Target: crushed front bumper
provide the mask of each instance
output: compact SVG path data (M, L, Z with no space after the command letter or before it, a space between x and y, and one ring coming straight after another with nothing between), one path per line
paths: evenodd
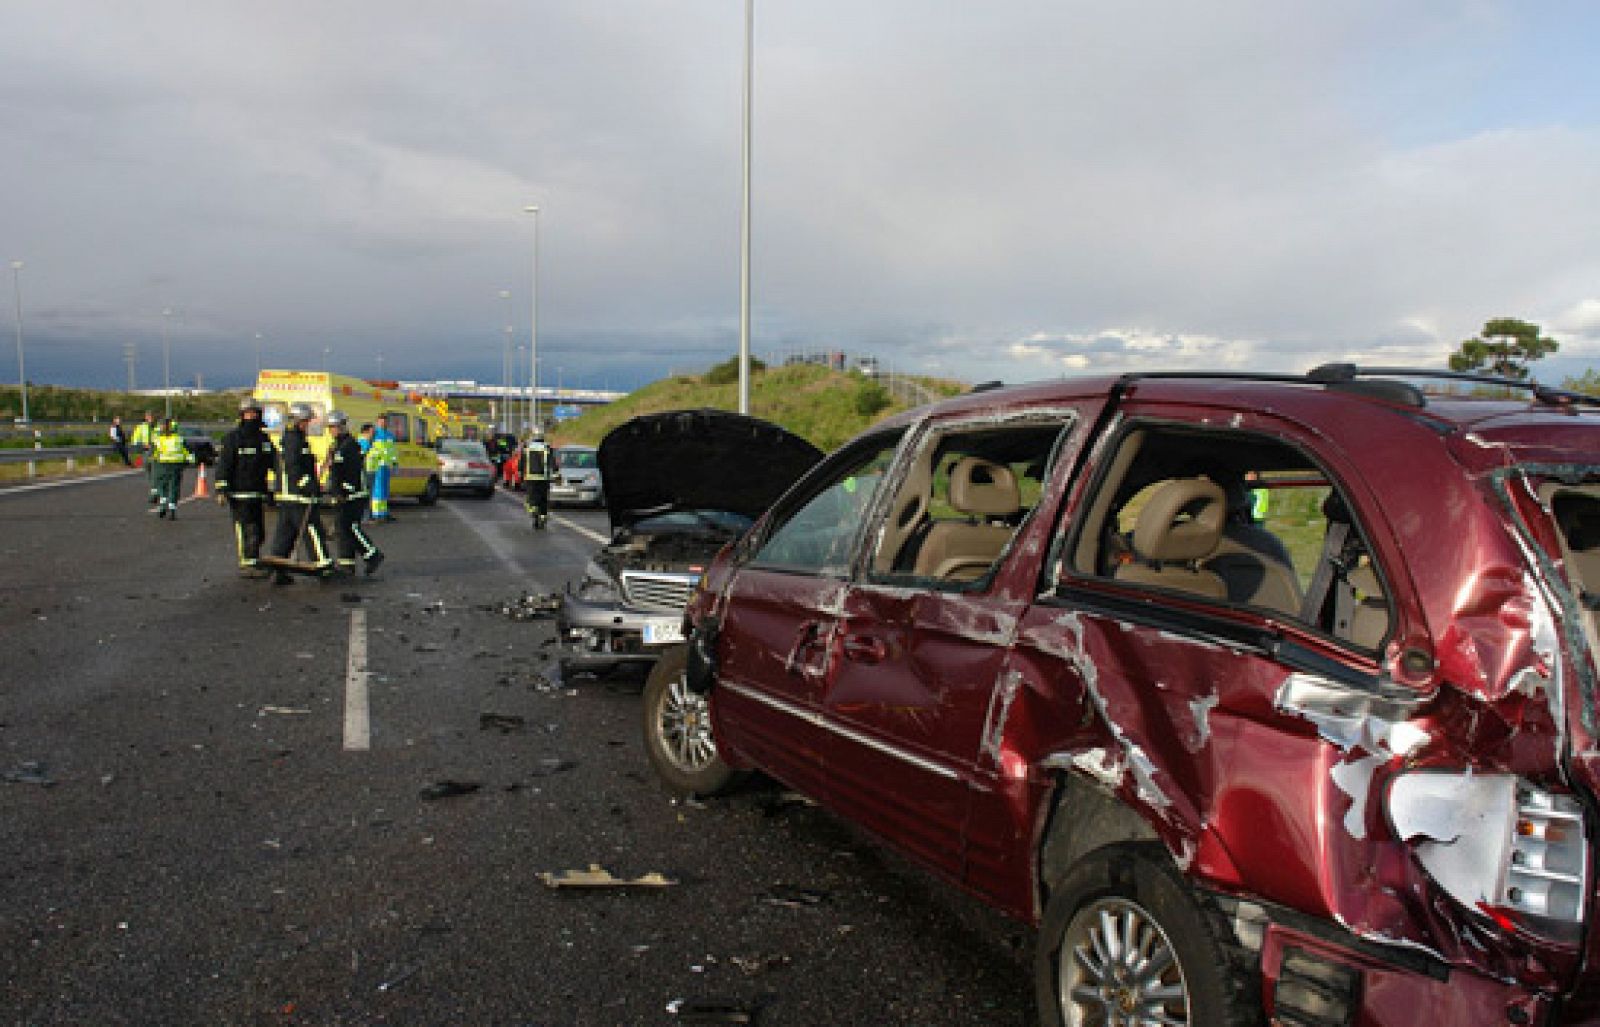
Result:
M671 645L683 641L683 613L636 609L618 602L600 603L583 600L571 593L564 593L557 616L558 636L563 644L562 661L574 668L608 667L624 663L652 663Z

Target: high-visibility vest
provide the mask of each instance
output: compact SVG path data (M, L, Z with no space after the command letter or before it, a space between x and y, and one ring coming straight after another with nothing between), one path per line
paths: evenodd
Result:
M186 463L193 459L184 444L183 437L177 433L165 433L158 430L154 436L153 444L155 460L159 463Z
M375 472L381 468L396 466L398 461L395 450L395 444L392 439L383 437L375 437L368 448L365 460L365 469L370 472Z
M138 423L132 435L132 443L137 446L148 447L152 445L152 436L155 430L149 421Z

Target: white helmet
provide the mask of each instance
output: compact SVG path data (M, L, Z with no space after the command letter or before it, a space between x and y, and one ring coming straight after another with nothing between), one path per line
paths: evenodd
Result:
M289 405L288 412L289 419L294 422L313 420L315 415L310 405L304 402L294 402Z
M343 411L336 409L332 409L327 414L324 422L330 426L338 426L342 427L348 425L348 417Z

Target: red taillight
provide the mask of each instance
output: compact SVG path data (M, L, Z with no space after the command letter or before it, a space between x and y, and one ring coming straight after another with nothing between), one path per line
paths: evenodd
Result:
M493 470L493 465L486 462L468 462L468 468L476 470Z

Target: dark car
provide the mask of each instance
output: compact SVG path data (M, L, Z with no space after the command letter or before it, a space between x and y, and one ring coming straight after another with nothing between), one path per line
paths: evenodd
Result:
M641 415L616 428L603 439L595 456L613 535L589 563L578 589L564 594L557 624L566 645L562 659L569 668L599 670L625 663L652 663L666 648L682 640L683 611L701 575L717 552L744 532L769 504L822 457L820 449L770 422L719 410L703 409Z
M645 688L644 735L651 762L674 793L718 793L757 768L855 821L945 878L1038 929L1034 980L1044 1023L1549 1024L1600 1020L1600 937L1592 842L1600 788L1600 422L1581 398L1516 382L1511 400L1423 393L1424 376L1333 365L1304 376L1147 374L996 389L926 407L875 427L817 466L709 568L686 613L688 640L657 663Z
M206 435L192 435L184 437L184 445L193 457L195 463L204 466L214 465L218 457L218 449L213 439Z

